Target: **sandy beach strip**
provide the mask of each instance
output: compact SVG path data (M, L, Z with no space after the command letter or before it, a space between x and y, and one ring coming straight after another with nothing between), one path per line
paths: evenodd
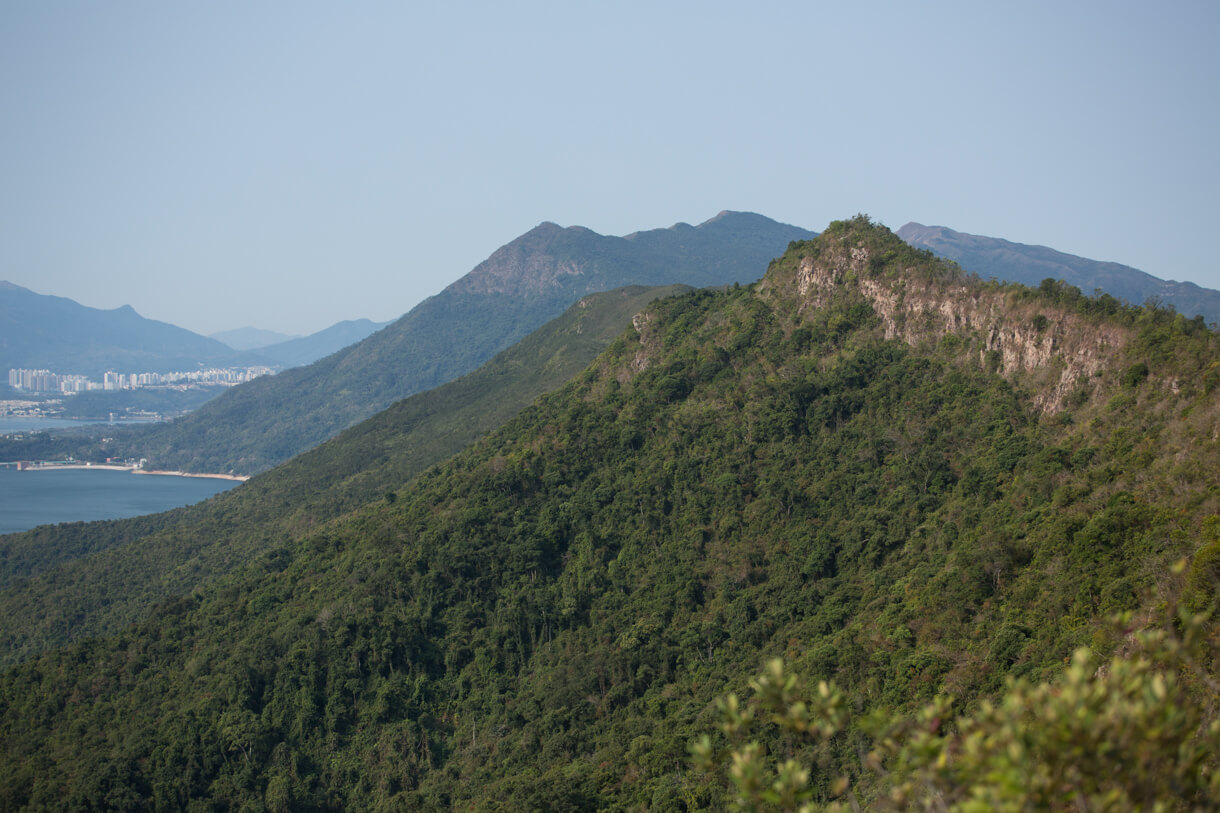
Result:
M20 470L23 471L46 471L69 470L99 470L122 471L133 471L135 467L122 465L104 464L73 463L69 464L32 464Z
M145 470L135 469L132 473L147 475L156 475L175 476L196 478L222 479L243 482L249 479L249 476L214 473L190 473L181 471L163 470Z
M242 482L248 480L249 476L214 473L193 473L170 470L145 470L130 466L110 464L72 463L68 464L31 464L20 471L96 470L120 471L144 475L157 475L196 478L221 479Z

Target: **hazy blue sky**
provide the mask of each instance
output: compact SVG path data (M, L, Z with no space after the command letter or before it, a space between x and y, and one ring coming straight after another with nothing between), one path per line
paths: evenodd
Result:
M117 2L13 2L0 4L0 278L99 308L131 304L144 315L206 333L248 325L302 334L346 318L392 319L468 271L492 251L545 219L613 234L708 219L723 209L749 210L812 229L864 211L894 229L913 220L1133 265L1157 276L1220 288L1217 236L1220 219L1220 2L917 3L909 2L513 2L509 3Z

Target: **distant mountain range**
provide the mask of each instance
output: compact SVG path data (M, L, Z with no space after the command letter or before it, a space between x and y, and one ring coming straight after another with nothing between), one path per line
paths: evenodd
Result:
M938 256L953 260L966 270L982 277L1036 286L1045 278L1057 278L1079 288L1088 296L1099 289L1130 304L1141 305L1152 299L1187 316L1202 315L1209 324L1220 322L1220 292L1186 282L1166 281L1134 268L1116 263L1092 260L1068 254L1043 246L1015 243L1007 240L964 233L940 226L927 226L912 222L900 228L896 234L911 245L931 251Z
M210 334L210 338L215 339L237 350L254 350L271 345L296 339L302 338L298 335L285 334L275 331L246 326L244 327Z
M260 356L280 367L289 368L308 364L362 340L391 322L376 322L366 319L342 321L315 333L304 336L294 336L252 327L248 327L212 334L211 338L218 340L237 350L255 351Z
M792 240L811 239L816 233L750 213L724 212L697 226L684 224L617 237L545 222L499 249L472 271L388 326L365 320L345 321L310 336L292 339L237 353L188 331L139 317L129 308L98 312L57 297L43 297L5 283L0 301L11 303L23 296L39 305L6 304L16 316L0 324L0 350L15 359L15 343L43 341L43 356L23 355L19 366L64 367L71 351L94 366L81 369L156 369L145 333L106 342L107 330L97 326L100 313L114 322L138 322L151 334L176 337L186 347L209 349L220 355L180 354L158 362L164 368L196 363L271 363L295 369L234 388L183 419L127 436L121 450L162 467L204 472L257 473L301 452L402 398L465 374L559 313L583 295L627 285L684 284L699 287L755 280ZM1186 315L1200 314L1210 322L1220 321L1220 293L1188 283L1165 282L1128 266L1077 257L1047 248L909 223L897 232L908 244L927 249L981 276L1033 285L1050 276L1092 293L1097 288L1136 305L1152 297ZM244 347L281 335L251 328L219 334ZM70 322L77 351L70 349L68 338L45 327Z
M343 321L308 336L296 337L255 328L243 328L206 337L168 323L145 318L128 305L113 309L95 309L64 297L44 295L0 279L0 374L10 368L47 369L60 374L86 375L97 380L108 370L127 373L185 371L204 366L241 366L264 365L287 368L309 364L361 340L388 324L363 319Z
M588 229L544 223L501 248L467 274L390 325L358 343L311 364L235 387L191 414L172 423L144 430L126 451L148 458L154 466L201 472L256 473L296 455L404 397L442 384L470 371L558 315L584 295L630 285L686 284L696 287L753 282L792 241L812 238L816 233L750 213L724 212L698 226L684 224L618 237L600 235Z
M308 336L294 338L257 348L257 352L283 367L288 368L309 364L358 342L392 322L376 322L366 319L342 321Z
M144 318L129 306L106 310L87 307L67 298L40 294L6 281L0 281L0 372L11 368L48 369L58 373L99 377L108 370L124 372L165 372L195 369L200 366L236 366L265 363L261 358L235 350L220 342L167 323Z

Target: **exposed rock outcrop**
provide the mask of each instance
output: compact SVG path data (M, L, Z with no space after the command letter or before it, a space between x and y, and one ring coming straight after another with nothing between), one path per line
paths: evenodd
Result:
M659 349L660 342L652 328L655 316L648 310L635 314L632 320L632 325L639 336L640 346L630 365L631 374L638 374L649 367L653 357Z
M814 250L799 256L795 270L795 286L802 311L822 306L840 291L857 292L867 300L883 323L886 337L914 344L939 341L948 334L958 334L978 353L980 362L1009 377L1020 376L1032 386L1035 405L1045 412L1059 411L1080 388L1092 388L1091 382L1130 340L1130 331L1113 324L1092 321L1067 308L1022 296L1016 288L984 283L947 264L939 277L917 268L902 268L902 253L847 236L837 241L823 236ZM769 280L764 285L780 286L778 280Z

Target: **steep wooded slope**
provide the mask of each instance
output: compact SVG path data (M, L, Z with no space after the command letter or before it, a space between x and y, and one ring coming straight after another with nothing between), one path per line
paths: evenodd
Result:
M689 291L685 286L646 288L636 286L584 297L565 313L465 377L404 400L312 450L232 491L196 506L130 520L63 524L5 537L0 548L0 664L8 664L75 639L112 633L143 617L153 604L197 589L285 540L395 489L425 468L451 455L512 417L541 393L556 388L582 369L629 325L632 317L654 299Z
M743 687L765 656L783 655L810 677L835 678L860 711L902 709L946 690L967 706L999 690L1006 675L1053 676L1078 645L1109 651L1123 643L1098 618L1181 594L1196 608L1217 603L1205 564L1218 556L1220 374L1217 337L1198 323L1152 309L1131 310L1063 288L1045 291L976 282L859 218L789 250L758 286L665 299L645 311L591 368L471 448L355 513L285 539L258 560L112 638L80 643L13 669L0 684L4 804L184 807L193 800L229 807L467 809L704 809L722 804L724 788L687 769L687 746L696 734L715 729L714 698ZM837 773L858 774L865 734L853 728L814 748L833 768L813 781L824 796ZM1088 348L1096 364L1070 373L1067 399L1044 395L1064 384L1065 354ZM1004 354L1009 345L1053 341L1059 352ZM1194 555L1183 587L1168 564Z

